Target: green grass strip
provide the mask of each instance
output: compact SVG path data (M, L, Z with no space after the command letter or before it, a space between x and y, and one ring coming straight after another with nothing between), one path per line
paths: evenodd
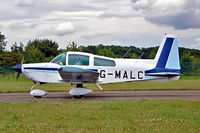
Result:
M200 132L200 101L193 102L189 101L171 100L173 101L152 101L142 100L140 101L109 101L95 102L75 101L55 104L45 103L36 103L32 102L24 104L0 104L0 132L28 132L26 133L35 132L46 132L51 133L57 132L61 133L68 132L75 133L73 132L103 133L101 132L111 133L115 132L120 133L139 132L179 132L183 133L194 132Z

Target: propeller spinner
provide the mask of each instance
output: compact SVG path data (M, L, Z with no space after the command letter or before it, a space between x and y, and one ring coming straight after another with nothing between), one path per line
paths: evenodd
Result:
M17 65L12 68L13 70L17 72L17 80L22 72L22 64L19 65Z

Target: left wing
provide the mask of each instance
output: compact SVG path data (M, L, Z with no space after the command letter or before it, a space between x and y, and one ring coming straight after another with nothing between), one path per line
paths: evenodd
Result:
M64 82L75 83L95 83L97 82L99 77L99 73L96 71L95 71L81 68L73 67L61 67L58 71Z

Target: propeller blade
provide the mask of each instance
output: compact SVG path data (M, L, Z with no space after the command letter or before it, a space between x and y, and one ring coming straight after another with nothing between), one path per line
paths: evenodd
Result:
M16 79L18 80L20 76L20 72L18 72L17 75Z
M20 76L20 75L22 72L22 67L24 60L24 55L23 57L20 65L17 65L12 68L14 70L17 72L17 76L16 79L18 80Z

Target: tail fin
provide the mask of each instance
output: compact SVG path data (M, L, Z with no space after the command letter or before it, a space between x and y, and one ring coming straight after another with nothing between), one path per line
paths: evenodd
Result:
M160 68L175 69L180 69L180 61L179 57L178 42L177 37L176 37L172 35L166 35L163 40L161 46L160 46L158 51L154 60L156 64L156 68Z
M180 61L179 57L178 42L177 37L176 37L173 35L165 35L165 36L162 42L160 47L159 47L158 51L154 60L155 66L155 68L151 70L146 71L147 76L148 75L163 76L176 76L180 75Z

